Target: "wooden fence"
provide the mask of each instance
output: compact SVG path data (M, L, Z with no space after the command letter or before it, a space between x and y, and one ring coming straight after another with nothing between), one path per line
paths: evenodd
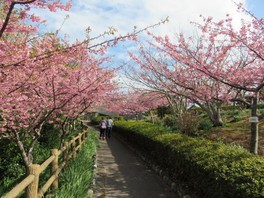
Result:
M70 142L65 142L63 146L60 150L56 149L52 149L50 157L40 165L38 164L34 164L30 165L29 169L30 173L26 178L14 187L11 191L6 194L3 198L15 198L26 189L26 198L39 198L43 197L44 193L51 187L55 189L58 188L58 178L59 174L66 164L69 159L76 156L77 151L81 149L82 144L88 135L88 131L86 129L83 133L79 133L78 136L72 137L71 138ZM39 189L39 175L51 164L51 175L44 185ZM63 160L59 165L59 156L62 154Z

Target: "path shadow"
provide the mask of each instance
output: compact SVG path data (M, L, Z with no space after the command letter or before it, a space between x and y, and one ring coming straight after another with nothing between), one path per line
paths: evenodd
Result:
M111 139L103 141L100 140L100 147L97 153L97 164L98 168L97 175L97 184L98 182L97 190L99 193L97 197L113 197L117 198L119 197L142 198L166 198L175 197L168 189L168 187L162 182L160 178L145 165L143 161L136 156L134 152L121 142L115 137L111 137Z

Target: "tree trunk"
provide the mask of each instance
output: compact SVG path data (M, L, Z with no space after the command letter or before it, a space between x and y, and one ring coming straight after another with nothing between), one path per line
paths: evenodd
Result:
M29 169L28 169L30 164L32 164L33 160L33 158L32 153L27 153L24 147L24 145L22 141L20 140L19 133L17 132L15 132L17 147L18 145L19 151L20 153L22 158L23 164L26 169L26 170L28 174Z
M259 137L258 132L258 122L251 122L251 135L250 148L250 152L256 154L258 153L258 135ZM257 117L257 111L258 97L258 93L256 93L256 96L252 99L251 112L251 116L253 117Z
M176 97L174 97L168 94L166 97L168 101L171 108L174 121L175 121L174 124L177 129L178 125L178 121L182 119L182 117L183 113L187 111L187 99L182 96Z
M155 124L154 113L151 109L150 112L151 121L154 125Z
M31 137L30 143L29 144L25 143L27 142L24 136L22 134L20 137L21 132L19 131L14 131L15 139L17 145L22 158L23 164L28 172L29 165L30 166L33 162L33 151L35 144L37 141L40 135L39 131L40 131L43 125L44 124L41 124L39 129L36 129L34 130L35 136ZM28 133L30 133L29 131Z
M223 126L224 123L223 122L220 111L220 104L216 104L208 102L206 104L202 104L196 101L193 101L202 108L207 114L209 118L213 125L214 126Z
M66 135L67 135L69 131L66 130L68 129L65 129L67 125L68 118L64 118L66 119L61 123L61 133L60 140L60 144L59 148L62 148L63 146L64 140L65 142Z
M209 118L210 116L210 119L214 126L223 126L223 124L224 124L220 113L220 109L218 107L215 111L215 108L213 111L209 111L211 112Z

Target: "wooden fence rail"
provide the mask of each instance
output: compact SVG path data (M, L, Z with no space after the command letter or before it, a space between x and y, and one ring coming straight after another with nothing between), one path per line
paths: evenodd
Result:
M58 178L59 174L66 164L69 159L76 156L77 151L81 149L82 145L87 137L89 132L86 130L82 133L80 133L76 136L71 138L70 142L65 142L60 150L56 149L51 149L51 156L47 159L40 165L38 164L34 164L30 165L29 170L29 175L12 189L12 190L2 197L4 198L14 198L20 195L26 188L26 198L41 198L50 187L54 189L58 188ZM42 172L46 170L51 164L51 175L44 185L39 189L39 177ZM63 159L60 165L59 163L59 157L62 153Z

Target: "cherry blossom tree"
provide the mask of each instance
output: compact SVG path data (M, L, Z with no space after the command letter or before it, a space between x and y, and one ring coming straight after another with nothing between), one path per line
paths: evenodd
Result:
M37 31L36 27L31 26L23 24L20 23L21 20L29 20L33 22L40 22L41 18L30 13L31 8L39 8L44 9L48 8L51 12L55 12L58 9L69 10L71 7L71 1L68 1L64 4L62 4L60 0L52 2L53 1L45 0L40 1L36 0L3 0L0 4L1 16L2 14L1 18L5 20L0 20L0 38L3 36L4 32L24 32ZM20 9L16 8L16 6L20 6Z
M104 68L102 71L102 68L95 68L99 74L98 74L96 78L92 79L95 76L91 76L91 69L88 73L85 65L84 70L78 71L78 75L71 79L71 83L75 82L78 87L72 88L78 91L76 97L72 100L68 102L61 110L60 108L59 114L64 116L60 116L58 119L51 117L49 120L59 124L61 128L61 147L64 140L65 136L70 132L65 129L65 127L73 122L83 113L90 111L93 107L99 103L103 102L102 99L106 96L109 91L108 90L115 90L115 84L111 82L114 75L114 71ZM87 64L88 68L91 68L88 66Z
M259 93L264 86L263 47L263 19L258 19L251 14L251 20L242 20L241 27L238 29L234 28L232 24L232 20L229 16L224 20L215 23L211 17L204 19L204 24L196 24L201 31L201 35L198 44L193 45L193 39L181 35L176 43L171 42L168 37L163 38L159 37L154 37L159 44L158 49L168 54L174 60L186 66L190 70L194 70L203 75L207 76L212 81L216 81L222 83L221 88L227 86L238 91L244 91L252 96L252 112L251 116L257 117L257 103ZM258 143L258 131L257 129L258 123L251 123L251 140L250 151L253 153L257 153Z
M252 99L251 112L251 116L257 118L261 118L264 116L258 116L257 111L257 106L259 98L259 95L264 86L264 56L263 52L264 46L264 19L259 19L241 7L238 8L247 13L252 18L248 21L243 21L239 30L236 30L232 25L232 19L227 16L227 19L219 22L215 22L210 19L205 20L208 21L202 26L198 26L204 30L208 29L208 35L211 37L217 35L228 38L230 43L225 48L233 48L239 53L240 57L238 58L221 68L219 74L217 75L212 71L216 68L204 70L204 67L200 70L212 78L213 78L231 87L244 91L248 92ZM251 133L250 152L257 154L258 152L258 121L251 123ZM222 54L226 52L223 50Z
M29 18L35 21L39 21L27 13L32 6L44 8L47 7L53 12L57 8L68 9L69 3L65 7L58 1L54 3L43 1L6 1L0 4L4 15L7 10L6 16L1 28L1 33L0 42L1 46L0 53L0 79L1 89L0 100L1 118L0 129L1 135L7 138L13 139L17 144L26 168L33 162L32 152L35 144L40 135L43 124L47 121L55 120L59 121L61 117L74 117L79 113L87 109L102 93L106 89L111 85L110 79L114 76L109 70L101 67L101 63L107 60L104 58L95 58L94 54L106 50L99 47L92 52L84 43L77 42L72 45L57 38L55 34L46 34L42 37L36 37L34 33L35 29L25 24L25 19ZM24 9L15 10L14 5L25 5ZM72 107L75 111L70 111Z
M140 50L140 55L137 56L130 53L131 56L140 67L135 69L135 72L131 72L131 68L127 73L132 80L141 84L145 88L155 90L163 94L167 98L175 116L175 120L180 119L183 112L187 110L187 102L196 104L202 108L208 115L214 126L219 126L223 125L220 112L221 106L224 103L234 96L235 92L230 87L226 86L215 80L214 80L183 63L170 57L172 56L166 52L156 44L152 43L150 44L155 47L153 50L156 54L145 49L141 45ZM155 37L158 41L159 37ZM180 52L184 54L184 51Z
M181 95L176 93L184 92L184 90L179 87L173 86L169 81L169 80L163 71L163 65L165 68L168 62L164 61L158 62L159 61L152 56L147 56L141 47L140 59L134 55L130 53L130 55L137 65L131 63L127 68L126 74L125 75L131 82L127 85L142 92L155 93L159 95L165 100L167 105L169 105L172 110L175 121L176 120L181 117L182 113L187 110L187 102L186 98ZM170 91L174 89L174 92Z
M47 33L42 36L37 36L37 28L29 25L26 20L39 23L41 19L29 13L31 8L47 8L52 12L58 9L68 10L71 7L69 1L64 5L58 1L53 2L49 1L35 1L37 0L14 1L6 0L0 3L1 9L1 15L5 16L3 21L0 22L1 27L0 32L0 85L1 89L0 96L0 108L1 112L0 133L2 137L9 138L15 141L17 144L26 168L35 161L32 155L34 146L41 134L43 124L46 122L60 123L62 130L62 143L66 133L64 129L67 120L76 118L79 114L91 107L94 103L98 103L108 91L113 89L115 86L112 80L114 76L115 69L108 69L102 66L102 63L107 63L108 58L103 56L108 47L116 45L119 41L123 41L127 39L136 40L135 35L143 31L143 30L134 31L124 36L120 35L111 39L96 43L96 40L107 34L112 34L116 31L112 29L94 38L89 38L83 41L77 41L71 44L66 40L57 37L57 33ZM16 4L20 6L20 9L15 9ZM159 23L149 27L151 27L161 24ZM91 41L95 41L92 45Z
M1 83L2 90L1 97L2 102L0 106L2 110L1 114L4 121L1 127L1 132L10 138L14 139L17 143L24 160L24 164L28 167L33 161L32 153L35 143L40 136L42 127L45 122L51 119L59 120L58 114L67 117L76 115L76 112L81 112L88 108L94 100L99 97L101 93L111 85L110 79L114 76L107 68L102 68L100 65L104 59L101 60L89 55L85 46L80 46L76 49L70 50L62 54L53 55L51 59L47 58L29 62L27 59L23 64L16 67L13 66L7 69L4 66L5 77ZM32 45L24 48L20 53L43 53L43 50L52 50L60 45L53 35L47 35L45 38L36 40ZM69 109L74 107L75 111ZM30 142L28 145L26 142Z
M116 112L120 114L121 115L135 115L137 119L140 114L148 112L151 110L155 109L159 106L167 104L164 100L159 93L155 92L144 92L137 90L129 90L131 91L127 91L124 93L118 92L114 92L106 97L108 98L107 99L104 104L104 108L108 111L112 112Z

